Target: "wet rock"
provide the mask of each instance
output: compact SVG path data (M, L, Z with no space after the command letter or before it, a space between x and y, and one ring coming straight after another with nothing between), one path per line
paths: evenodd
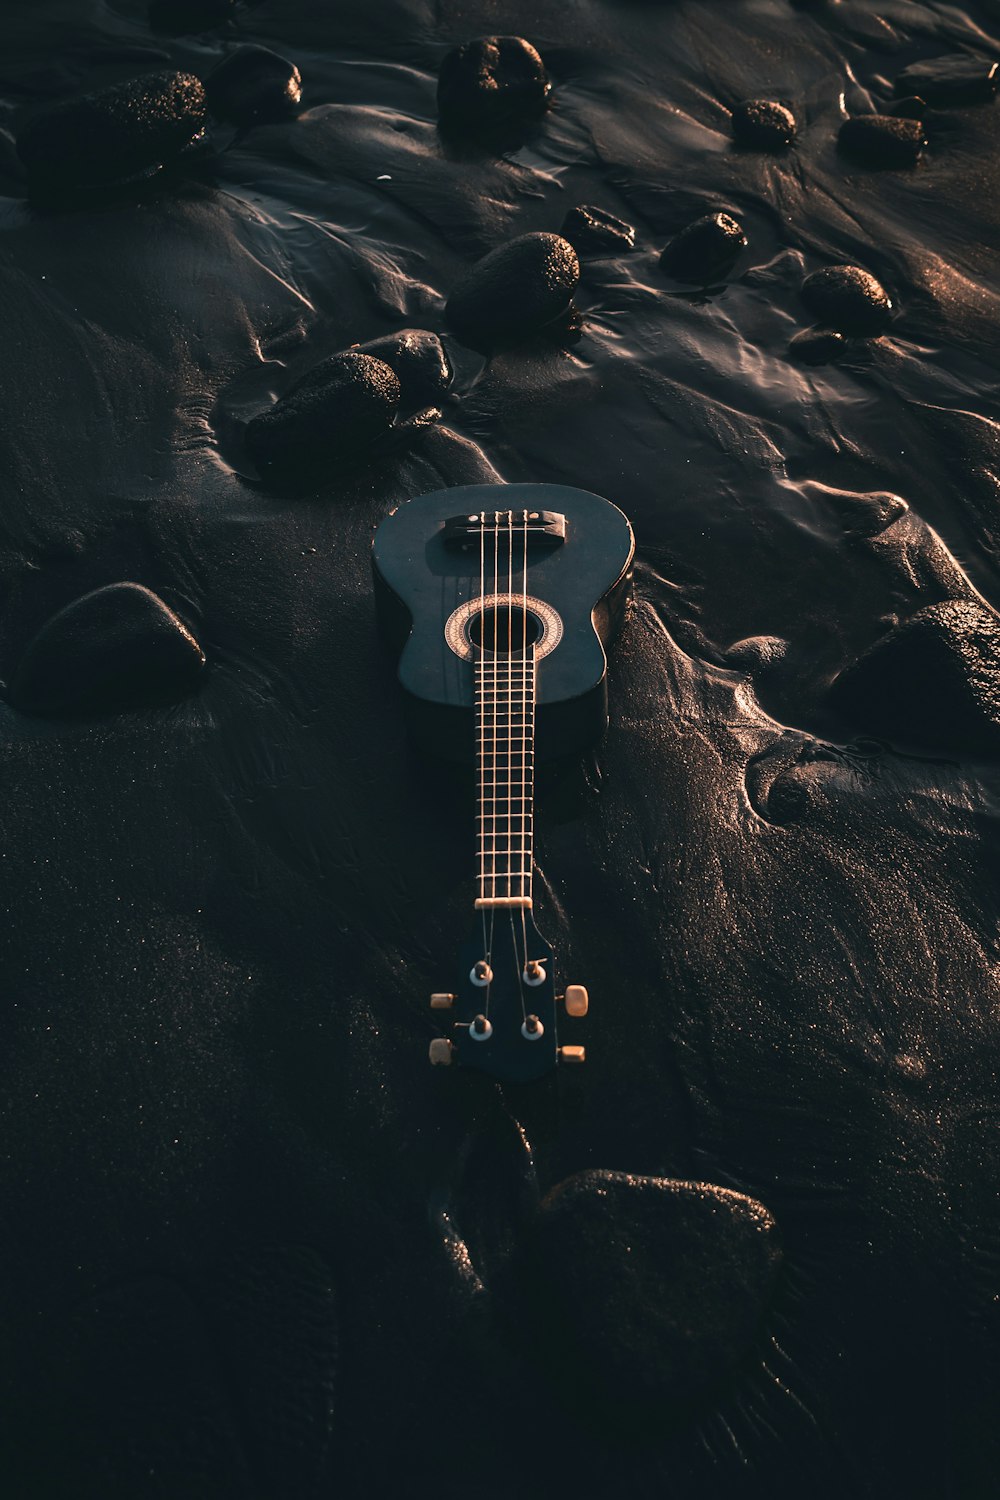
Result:
M788 652L788 641L779 637L763 635L741 639L730 646L725 653L726 666L753 675L761 674L779 667L784 661Z
M221 24L231 17L236 9L236 0L151 0L149 7L149 20L153 29L176 33L187 32L196 33Z
M873 114L853 117L844 122L838 134L838 146L843 153L865 165L873 167L900 167L912 165L916 162L926 142L924 129L920 120L886 115Z
M531 1357L545 1365L554 1389L580 1413L636 1430L697 1400L699 1394L731 1373L748 1354L759 1332L780 1259L775 1222L759 1201L709 1184L588 1170L563 1182L545 1198L521 1253L518 1278L527 1292L526 1325Z
M593 205L578 205L568 211L563 221L560 232L581 257L596 258L615 255L634 248L635 240L635 228L625 221Z
M943 56L914 63L902 70L895 80L894 91L897 97L918 95L933 107L965 106L989 101L995 96L1000 78L1000 64L990 59L966 55L962 56Z
M917 120L922 120L928 111L928 106L925 100L918 96L907 96L899 99L890 104L885 111L886 115Z
M445 128L462 127L475 130L491 130L538 117L546 108L551 86L542 58L532 45L519 36L489 36L462 44L447 54L440 69L437 96L440 122Z
M490 252L470 269L449 296L445 316L457 337L472 348L487 349L501 343L515 342L565 314L580 276L579 260L573 246L558 234L535 232L514 239Z
M1000 753L1000 616L974 601L953 599L924 608L885 635L834 680L829 696L830 705L858 726L874 734L945 749L991 754Z
M446 394L453 380L453 371L444 345L437 334L423 329L405 329L396 333L352 347L351 352L366 354L383 361L395 372L401 388L400 407L403 412L435 404ZM295 387L300 390L313 375L314 371Z
M153 170L178 156L206 126L206 99L202 82L191 74L165 71L133 79L58 104L31 119L18 134L17 152L28 171L32 186L48 190L119 182Z
M878 335L887 326L892 310L892 302L878 280L870 273L856 266L842 265L823 268L809 275L802 284L801 295L803 302L821 322L842 333L865 337Z
M740 145L765 150L780 150L791 144L798 132L795 117L787 107L775 101L755 99L738 104L732 112L732 127L734 138Z
M843 334L836 329L823 327L805 329L793 337L789 345L789 354L791 358L800 363L811 365L822 365L833 361L846 349L846 340Z
M730 269L749 241L741 225L732 215L720 212L702 217L690 224L669 242L660 255L660 268L674 279L704 286Z
M292 62L267 48L256 46L244 46L229 54L204 80L209 109L216 117L246 127L265 120L277 120L294 114L301 100L302 82L300 71Z
M280 483L295 482L316 476L324 466L354 456L390 430L400 404L400 383L394 371L383 360L354 351L333 356L311 371L269 410L248 422L245 435L246 448L262 478Z
M83 714L178 700L197 688L205 665L205 653L185 625L156 594L136 583L122 581L88 593L59 611L30 642L13 680L9 701L20 711L42 715Z

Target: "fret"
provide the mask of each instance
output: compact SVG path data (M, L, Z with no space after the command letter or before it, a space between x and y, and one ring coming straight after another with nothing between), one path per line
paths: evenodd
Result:
M478 864L476 907L530 908L533 864L533 771L534 763L535 655L533 644L512 656L478 656L475 664L478 804L476 821Z

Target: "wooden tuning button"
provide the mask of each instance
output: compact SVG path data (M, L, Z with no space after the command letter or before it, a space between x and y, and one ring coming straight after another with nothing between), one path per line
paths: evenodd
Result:
M452 1043L446 1038L436 1037L431 1040L428 1054L430 1063L435 1066L449 1066L452 1062Z
M563 998L567 1015L576 1018L581 1018L587 1015L589 1007L589 999L586 987L579 985L568 985Z
M430 1008L438 1010L446 1010L452 1008L456 997L454 993L433 993L430 997Z
M563 1045L558 1048L558 1056L560 1063L579 1064L585 1062L586 1055L585 1048L579 1045Z

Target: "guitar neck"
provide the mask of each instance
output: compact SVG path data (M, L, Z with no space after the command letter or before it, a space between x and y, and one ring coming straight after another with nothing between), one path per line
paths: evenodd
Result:
M532 908L534 726L536 679L535 646L530 643L524 650L508 654L478 653L475 666L478 810L478 879L477 908Z

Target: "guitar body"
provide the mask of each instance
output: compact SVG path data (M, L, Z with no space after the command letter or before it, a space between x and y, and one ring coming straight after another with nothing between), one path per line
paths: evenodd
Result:
M380 628L388 647L400 657L398 673L412 738L422 749L449 759L471 760L475 753L473 660L458 656L446 639L445 626L461 605L475 601L480 593L480 551L473 545L466 552L449 547L443 539L444 522L464 511L471 516L500 506L566 515L566 542L550 549L528 550L528 594L551 607L562 623L561 639L539 664L536 703L536 746L539 759L574 753L599 740L607 724L606 647L618 629L628 596L635 539L629 522L620 510L602 497L570 487L546 484L460 486L420 496L391 513L377 528L372 557ZM492 563L487 559L488 592L505 593L508 580L502 557L494 591Z
M432 995L431 1008L446 1014L448 1033L429 1044L432 1063L460 1063L506 1082L536 1081L562 1062L583 1062L583 1046L558 1044L558 1001L572 1019L587 1014L587 989L577 984L556 995L553 952L534 926L531 900L534 760L578 752L599 738L607 724L606 647L621 622L630 581L634 542L629 520L610 502L581 489L545 484L467 486L434 492L412 500L388 516L376 530L372 558L381 632L399 661L398 673L412 739L424 750L453 760L476 761L478 880L472 929L453 970L453 989Z

